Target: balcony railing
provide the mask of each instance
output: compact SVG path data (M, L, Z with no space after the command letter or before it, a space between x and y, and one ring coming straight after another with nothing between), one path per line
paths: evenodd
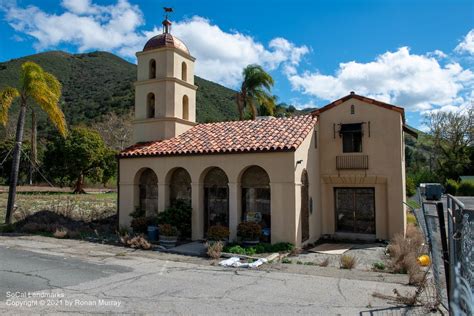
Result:
M368 156L366 155L346 155L342 156L336 156L336 169L338 170L363 169L368 169Z

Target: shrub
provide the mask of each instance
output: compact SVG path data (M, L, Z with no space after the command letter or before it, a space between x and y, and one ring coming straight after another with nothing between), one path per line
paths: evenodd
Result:
M14 225L10 224L4 224L0 225L0 233L11 233L15 231L15 229Z
M411 176L407 176L406 179L406 194L409 198L410 197L416 194L416 185L414 180Z
M340 258L340 268L345 269L350 269L348 270L354 269L357 263L357 259L355 256L347 255L342 255Z
M149 216L151 217L137 217L131 220L131 226L133 229L134 233L138 233L143 234L147 233L148 226L157 224L157 217L153 217Z
M260 238L261 234L261 226L258 224L254 222L241 222L238 226L237 231L237 235L243 239L244 240L257 240Z
M224 250L225 252L244 255L246 254L246 249L245 249L239 245L233 245L235 246L225 247Z
M179 234L179 232L177 228L176 227L169 224L163 224L159 226L159 233L160 235L172 237L180 235Z
M326 267L328 266L330 261L328 257L326 258L320 263L319 264L320 267Z
M129 236L131 235L126 234L126 235L120 237L120 239L121 243L127 247L138 249L148 250L152 248L152 245L145 239L143 235L137 235L133 237Z
M417 222L416 217L413 213L409 212L408 214L407 212L407 224L417 225Z
M373 269L376 270L385 270L385 264L382 262L375 262L373 265Z
M293 261L287 258L283 258L282 261L283 264L291 264L292 262Z
M459 187L459 183L452 179L448 179L445 184L445 189L447 194L456 195Z
M174 202L173 206L158 214L158 223L163 224L169 224L175 227L179 230L181 237L186 238L191 238L191 227L192 209L186 201L178 200Z
M399 273L408 273L409 277L409 282L414 285L423 280L423 272L417 263L416 258L423 253L424 242L424 238L420 230L416 227L412 225L408 225L407 228L406 237L400 234L395 235L390 242L387 249L391 259L389 267L392 272Z
M54 237L57 238L61 238L61 239L66 237L68 233L67 229L63 227L59 227L61 228L57 228L53 234Z
M223 248L223 243L220 241L216 241L218 242L210 243L206 243L207 250L207 254L210 258L214 259L218 259L222 256L221 255Z
M209 227L207 234L208 238L208 239L213 240L219 241L220 240L227 240L229 236L230 233L228 228L224 226L218 225Z
M470 181L461 181L458 188L457 193L458 196L474 196L474 182Z

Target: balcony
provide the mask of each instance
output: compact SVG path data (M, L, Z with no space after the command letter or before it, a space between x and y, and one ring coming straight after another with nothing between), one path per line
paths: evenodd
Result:
M346 155L342 156L336 156L336 169L339 170L355 170L359 169L364 170L368 169L368 156L366 155Z

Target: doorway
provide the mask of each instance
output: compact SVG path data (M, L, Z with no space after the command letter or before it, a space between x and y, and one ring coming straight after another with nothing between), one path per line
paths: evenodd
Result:
M375 234L375 188L335 188L334 191L335 196L336 230L338 232L365 234Z

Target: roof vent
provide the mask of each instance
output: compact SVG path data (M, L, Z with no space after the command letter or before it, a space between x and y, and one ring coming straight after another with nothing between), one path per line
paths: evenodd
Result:
M355 95L355 93L356 92L352 91L351 90L350 95Z

